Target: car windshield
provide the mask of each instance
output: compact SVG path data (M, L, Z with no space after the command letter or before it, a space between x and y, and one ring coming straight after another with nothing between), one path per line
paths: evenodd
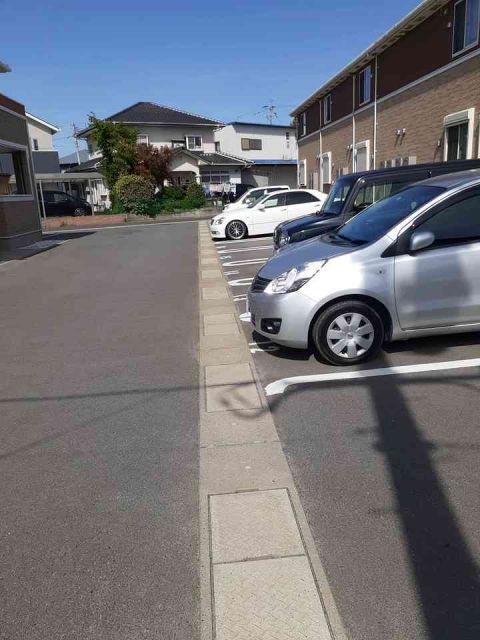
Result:
M394 195L386 198L370 206L357 215L335 232L328 235L328 240L332 242L343 242L361 245L376 241L395 225L420 207L436 197L446 189L440 187L424 185L408 187Z
M245 198L244 202L247 206L251 206L255 204L259 199L264 197L265 194L263 189L261 190L252 192Z
M254 200L247 206L250 208L251 208L259 204L264 201L271 195L273 194L269 193L267 194L263 194L259 196L256 196Z
M356 180L354 177L344 177L336 180L321 210L317 215L338 215L341 213L344 204L352 187Z

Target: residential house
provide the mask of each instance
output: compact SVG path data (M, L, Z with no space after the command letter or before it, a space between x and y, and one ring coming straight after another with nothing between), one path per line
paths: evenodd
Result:
M27 112L26 113L27 123L32 153L34 170L36 174L59 173L60 169L58 152L54 149L53 136L61 130L54 125Z
M18 102L0 93L0 251L10 250L40 240L42 235L41 228L39 210L34 181L34 173L29 141L28 125L24 106ZM7 65L0 62L0 74L10 71Z
M137 102L129 107L105 119L132 126L136 130L138 143L147 143L157 147L168 147L174 152L171 164L172 182L177 185L184 185L195 181L203 184L206 192L220 192L228 190L241 182L241 171L248 163L244 159L235 157L227 153L216 151L215 146L214 132L223 122L177 109L150 102ZM101 155L91 136L91 129L88 127L78 132L77 136L87 141L89 152L89 160L70 170L71 173L85 171L97 171Z
M242 170L242 182L252 186L266 186L270 184L286 184L292 187L297 186L297 153L296 130L295 126L262 123L232 122L215 131L215 143L217 151L225 152L245 159L249 165Z
M354 171L424 162L474 158L480 155L479 121L480 99L480 13L478 0L425 0L365 51L307 98L292 112L298 122L299 182L326 191L337 176Z

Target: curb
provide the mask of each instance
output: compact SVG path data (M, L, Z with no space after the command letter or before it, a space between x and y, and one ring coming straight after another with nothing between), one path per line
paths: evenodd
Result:
M348 640L340 618L265 397L231 293L220 268L220 262L206 223L198 222L199 293L200 443L200 540L201 640L259 640L265 638L284 640Z

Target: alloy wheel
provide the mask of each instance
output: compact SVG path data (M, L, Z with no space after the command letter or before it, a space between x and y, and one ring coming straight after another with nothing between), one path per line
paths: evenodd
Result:
M232 221L228 226L228 232L230 237L234 239L241 239L245 234L245 227L242 222L238 221Z

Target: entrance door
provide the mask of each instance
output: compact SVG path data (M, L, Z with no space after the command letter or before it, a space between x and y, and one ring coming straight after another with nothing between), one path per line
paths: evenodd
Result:
M418 252L395 256L395 290L397 310L401 326L405 329L417 329L480 323L480 238L480 190L476 189L462 196L457 196L456 201L441 210L417 227L416 231L428 231L433 233L435 238L433 245Z

